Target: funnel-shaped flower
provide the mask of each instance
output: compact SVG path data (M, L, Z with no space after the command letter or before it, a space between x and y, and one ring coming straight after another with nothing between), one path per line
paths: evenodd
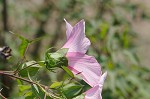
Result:
M65 20L66 24L66 30L67 28L66 33L67 37L67 41L63 47L64 48L69 48L68 52L75 52L86 53L86 52L88 49L90 45L90 41L89 40L85 35L85 24L84 20L82 20L79 22L73 27Z
M103 85L107 75L107 72L105 72L100 78L99 83L94 86L94 87L85 92L85 94L86 94L84 99L102 99L102 98L101 94Z
M99 78L101 75L101 68L99 64L93 56L89 56L85 54L87 51L90 45L90 41L89 40L85 35L85 24L84 20L82 20L79 22L73 27L65 20L66 24L66 29L67 41L63 47L64 48L68 48L68 52L66 56L68 58L68 62L69 66L68 67L75 75L77 74L81 75L81 76L85 82L89 84L89 85L93 87L94 85L98 83L99 79Z

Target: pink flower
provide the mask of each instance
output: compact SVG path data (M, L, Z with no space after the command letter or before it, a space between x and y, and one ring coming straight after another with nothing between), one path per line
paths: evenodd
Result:
M88 49L90 45L90 41L89 40L85 35L85 24L84 20L82 20L79 22L73 27L64 19L66 23L66 30L67 28L66 33L67 37L67 41L63 47L64 48L69 48L69 51L67 52L75 52L86 53L86 52Z
M105 72L100 78L99 83L94 86L94 87L85 92L85 94L86 94L84 99L102 99L102 98L101 94L103 85L107 75L107 72Z
M79 22L73 27L65 20L66 24L66 29L67 41L63 47L64 48L68 48L68 52L66 56L68 58L68 62L69 66L68 67L74 74L75 75L79 74L87 84L88 84L92 87L96 85L99 81L99 77L101 76L101 69L100 65L93 56L89 56L85 54L87 51L90 45L90 41L89 40L85 35L85 24L84 20L82 20Z

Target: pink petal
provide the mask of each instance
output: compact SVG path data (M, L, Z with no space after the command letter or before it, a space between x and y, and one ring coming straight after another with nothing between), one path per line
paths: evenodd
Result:
M72 71L73 74L79 74L81 73L72 67L70 66L67 67Z
M85 94L86 94L84 99L102 99L99 88L98 84L97 86L94 87L85 92Z
M64 20L66 23L66 30L67 40L68 40L71 34L71 32L73 28L66 20L65 18Z
M100 65L96 60L94 57L86 55L82 53L74 52L68 52L66 56L67 56L69 64L69 69L73 71L74 74L78 74L79 73L82 77L84 81L88 84L93 87L94 86L97 84L98 84L99 80L99 78L101 75L101 69Z
M90 42L88 38L86 38L85 33L85 22L86 21L82 20L76 24L73 28L70 34L70 30L72 29L67 30L67 41L63 47L64 48L69 48L68 52L77 52L86 53L86 52L90 45ZM68 26L67 27L68 29Z

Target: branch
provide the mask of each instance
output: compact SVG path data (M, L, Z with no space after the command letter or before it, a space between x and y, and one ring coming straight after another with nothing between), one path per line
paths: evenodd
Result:
M24 78L14 75L6 73L4 72L6 71L0 71L1 76L2 75L5 75L15 78L22 80L31 84L35 84L44 88L44 89L48 87L48 86L43 85L36 82L34 82L30 80Z

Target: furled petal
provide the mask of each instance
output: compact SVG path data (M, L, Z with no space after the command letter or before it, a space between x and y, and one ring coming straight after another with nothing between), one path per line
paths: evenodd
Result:
M85 92L85 94L86 94L84 99L102 99L99 88L98 84L97 86L94 87Z
M86 52L90 45L90 42L88 38L86 38L85 33L85 22L86 21L82 20L76 24L73 28L74 29L69 28L72 26L70 25L69 24L66 20L67 24L66 22L67 26L67 28L68 28L66 32L67 32L67 41L63 47L64 48L69 48L68 52L77 52L86 53ZM71 30L71 34L70 32Z
M103 85L107 75L107 72L106 72L100 77L99 84L95 84L97 85L85 92L85 94L86 94L84 99L102 99L102 96L101 96Z
M66 29L67 41L69 39L71 32L73 28L66 20L65 18L64 20L66 23Z
M80 74L85 82L91 86L93 87L94 85L99 83L99 78L101 75L101 69L100 65L96 60L94 57L86 55L82 53L74 52L68 52L66 56L68 59L69 69L75 74Z
M100 78L99 82L100 90L99 88L101 94L103 86L103 85L107 75L107 72L105 72Z
M107 71L100 77L99 84L103 85L107 75Z

